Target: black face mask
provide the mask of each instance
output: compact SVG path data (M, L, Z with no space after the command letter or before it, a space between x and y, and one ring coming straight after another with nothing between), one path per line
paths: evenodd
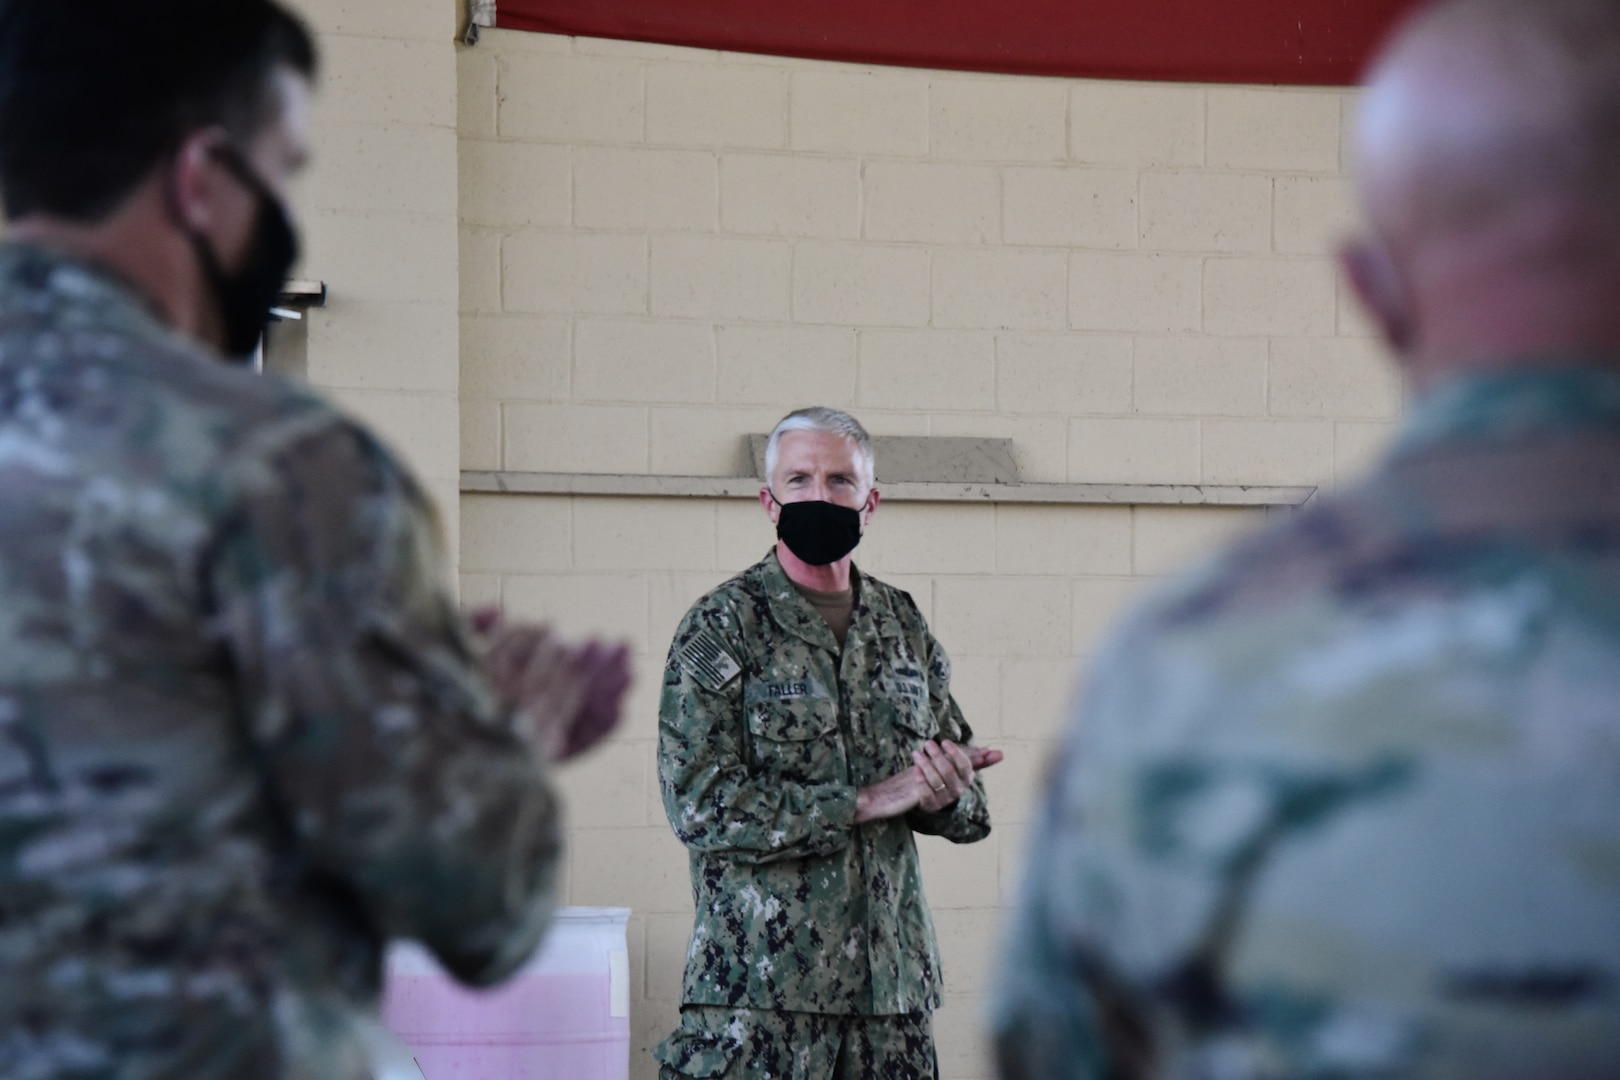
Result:
M852 552L861 540L861 522L858 510L823 501L796 502L783 504L778 501L780 512L777 524L777 535L793 554L808 565L821 566L837 562Z
M200 233L189 234L216 300L224 336L222 351L227 359L243 363L250 360L260 340L272 306L278 297L299 251L299 242L286 210L234 147L224 146L217 151L221 161L257 199L258 207L254 229L242 264L233 276L226 274L215 251Z

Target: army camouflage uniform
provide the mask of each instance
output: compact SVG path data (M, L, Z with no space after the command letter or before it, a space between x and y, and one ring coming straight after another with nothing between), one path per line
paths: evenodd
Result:
M1158 596L1123 628L1098 662L1041 813L994 1007L1002 1074L1008 1080L1122 1077L1465 1080L1620 1077L1620 372L1574 368L1465 376L1418 403L1393 454L1368 480L1243 543Z
M660 777L666 813L688 849L697 915L684 974L682 1026L656 1050L667 1078L690 1076L806 1080L873 1075L905 1080L935 1075L927 1014L940 1003L942 982L934 927L925 901L913 833L938 835L959 843L978 841L990 833L987 801L979 779L950 808L855 825L856 791L912 767L911 751L929 739L969 742L972 733L949 692L949 662L909 595L855 571L857 602L843 649L821 616L794 588L773 553L703 598L685 615L670 649L660 707ZM827 1072L859 1059L867 1042L892 1059L885 1072ZM895 1017L890 1035L875 1034L876 1024L828 1026L831 1021ZM834 1031L818 1049L796 1043L806 1032Z
M498 708L441 582L440 538L421 491L377 441L304 388L228 366L160 324L125 285L93 269L12 244L0 247L0 844L0 1072L8 1080L358 1080L371 1074L363 1047L387 937L419 937L459 976L488 982L513 969L537 944L547 919L560 842L556 799L531 750Z

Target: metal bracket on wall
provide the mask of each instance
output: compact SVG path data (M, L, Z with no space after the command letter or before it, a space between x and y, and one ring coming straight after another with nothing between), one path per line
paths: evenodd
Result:
M294 280L285 283L277 299L276 306L270 309L273 319L285 321L302 321L304 312L311 308L325 306L327 299L327 287L323 281Z
M467 23L461 41L468 47L476 46L480 42L482 28L496 26L496 0L469 0Z

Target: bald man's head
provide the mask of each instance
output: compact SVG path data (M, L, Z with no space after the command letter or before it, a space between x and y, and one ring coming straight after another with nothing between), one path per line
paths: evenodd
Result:
M1358 183L1371 237L1347 251L1346 261L1357 290L1400 352L1453 368L1468 356L1575 347L1620 347L1620 0L1438 0L1404 24L1371 70L1357 125Z

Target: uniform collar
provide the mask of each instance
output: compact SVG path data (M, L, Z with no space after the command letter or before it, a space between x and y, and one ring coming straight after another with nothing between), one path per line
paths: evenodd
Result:
M175 336L148 301L134 285L104 265L31 244L13 241L0 243L0 317L59 309L71 310L73 322L84 328L111 330L138 340L170 340Z
M794 586L779 562L774 547L756 567L775 622L810 644L836 654L842 651L826 621ZM894 636L900 633L900 626L891 609L886 596L872 586L872 580L852 567L852 582L855 586L855 603L849 635L864 638Z
M1567 366L1510 369L1464 375L1442 383L1412 407L1393 451L1394 457L1400 458L1441 447L1486 442L1498 442L1606 428L1620 432L1620 359L1608 358L1609 367L1599 365L1594 358L1571 357Z

